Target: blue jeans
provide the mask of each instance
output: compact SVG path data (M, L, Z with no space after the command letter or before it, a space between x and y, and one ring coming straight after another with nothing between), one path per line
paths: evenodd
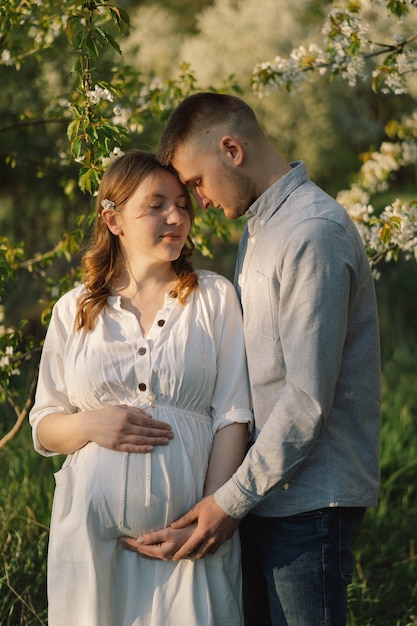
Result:
M362 520L365 508L323 508L322 509L289 517L273 518L248 515L240 524L243 576L243 596L245 616L245 626L346 626L347 612L347 586L352 580L354 561L352 550L352 537Z

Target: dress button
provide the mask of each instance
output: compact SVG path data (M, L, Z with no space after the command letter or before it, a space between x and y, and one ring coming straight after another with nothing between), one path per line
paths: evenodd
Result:
M144 391L148 388L147 387L145 383L140 383L138 386L138 387L140 391Z
M146 353L146 348L144 347L140 347L138 351L139 355L145 355Z
M157 321L159 327L163 327L165 323L165 320L161 319L162 320L158 320L158 323Z

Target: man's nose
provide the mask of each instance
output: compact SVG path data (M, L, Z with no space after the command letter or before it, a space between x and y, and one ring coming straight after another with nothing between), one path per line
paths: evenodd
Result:
M208 204L205 204L205 200L208 201L204 196L199 190L193 190L192 193L191 191L193 200L200 210L204 211L208 209L207 208Z
M202 211L206 211L212 204L211 200L199 189L198 188L195 194L194 193L196 201L199 207Z
M205 211L209 209L209 207L213 206L213 204L210 200L210 199L205 196L202 200L202 205L203 203L202 210Z

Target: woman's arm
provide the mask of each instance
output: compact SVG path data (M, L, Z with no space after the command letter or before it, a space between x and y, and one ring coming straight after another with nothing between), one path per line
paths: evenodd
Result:
M215 435L209 461L204 490L204 496L212 494L229 479L240 465L245 455L248 443L248 423L233 423L217 431Z
M92 441L103 447L115 450L144 453L152 451L154 446L167 444L173 436L171 428L168 424L154 420L144 411L138 408L124 405L105 406L97 410L79 411L71 402L67 387L65 356L69 342L73 336L74 317L78 291L74 289L63 296L55 305L45 339L41 360L35 402L28 418L32 427L35 448L38 452L47 456L55 454L70 454Z

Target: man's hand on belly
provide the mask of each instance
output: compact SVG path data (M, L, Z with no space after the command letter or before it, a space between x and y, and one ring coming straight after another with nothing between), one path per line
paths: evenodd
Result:
M144 557L163 560L172 560L173 555L177 553L181 547L185 544L192 535L197 525L196 522L183 528L176 529L169 527L143 535L137 538L127 537L120 537L119 542L123 548L136 553Z
M223 511L216 502L211 494L199 502L187 513L178 520L172 523L171 527L175 529L181 529L188 528L197 521L195 529L191 536L173 556L174 561L189 557L200 559L209 554L213 554L226 540L230 539L239 526L240 520L233 518Z

